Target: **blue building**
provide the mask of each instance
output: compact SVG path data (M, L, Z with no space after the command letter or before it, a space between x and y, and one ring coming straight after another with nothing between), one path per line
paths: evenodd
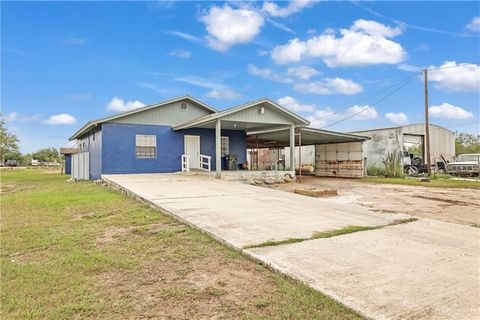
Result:
M178 98L151 105L116 115L88 122L69 139L76 140L78 152L72 156L72 176L76 179L100 179L102 174L157 173L197 170L215 171L218 178L227 167L225 158L234 155L237 160L234 168L230 165L228 169L238 169L247 168L247 147L267 143L261 139L261 133L282 132L284 137L277 138L278 147L290 146L290 162L284 166L295 169L295 132L300 128L308 126L309 122L298 115L268 99L261 99L221 111L216 110L210 106L190 96L183 96ZM348 136L352 139L352 135L338 134L336 138ZM256 137L256 142L246 137Z

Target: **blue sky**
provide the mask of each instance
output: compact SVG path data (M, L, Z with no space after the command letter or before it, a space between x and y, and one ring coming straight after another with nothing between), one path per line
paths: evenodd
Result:
M430 90L431 122L459 131L479 133L480 37L480 4L476 2L239 2L1 2L1 107L9 128L20 137L21 152L31 152L43 147L65 145L69 136L87 121L185 94L189 94L221 110L259 97L268 97L312 120L312 126L333 130L349 131L423 121L423 84L417 72L423 67L444 68L430 71ZM398 91L385 98L400 85ZM366 99L379 92L383 92L371 99Z

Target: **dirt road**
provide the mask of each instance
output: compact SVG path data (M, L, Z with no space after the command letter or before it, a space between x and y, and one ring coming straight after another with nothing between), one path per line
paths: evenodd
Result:
M334 203L354 203L366 207L375 212L392 213L402 213L467 225L480 224L480 191L471 189L455 188L435 188L400 185L368 183L352 179L348 179L308 177L303 177L302 184L297 183L270 185L265 186L279 190L290 191L301 188L336 189L339 195L328 199Z

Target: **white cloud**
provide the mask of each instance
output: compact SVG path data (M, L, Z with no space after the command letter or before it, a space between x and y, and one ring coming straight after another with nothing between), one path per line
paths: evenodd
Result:
M334 119L338 117L338 115L329 107L326 108L321 110L316 110L313 114L313 115L307 117L307 119L310 123L310 127L316 128L320 128L325 127L328 123L333 121Z
M294 85L294 89L299 92L306 93L310 93L323 95L330 94L336 94L353 95L359 93L364 89L359 84L351 80L336 77L338 78L325 78L320 81L318 81L307 83L300 83Z
M309 104L302 104L292 97L288 96L284 96L286 97L279 98L277 101L280 105L294 112L298 113L302 112L306 112L310 113L315 111L315 105Z
M417 72L421 71L421 68L417 66L408 64L400 64L396 67L400 70L410 72Z
M44 121L45 124L52 125L61 125L65 124L68 125L72 125L76 123L77 122L75 117L66 113L62 113L62 114L53 115L48 118L48 119Z
M18 116L19 115L15 112L13 112L9 113L9 114L5 116L5 121L10 122L12 122L16 120Z
M480 32L480 17L474 17L470 23L466 25L466 29L467 28L472 31L476 32Z
M227 3L222 7L212 6L208 12L199 19L206 25L207 34L208 32L207 38L210 47L219 51L225 51L236 44L250 42L259 32L264 23L264 18L256 11L246 8L232 9Z
M186 50L180 49L176 50L172 50L169 54L171 56L182 58L190 58L191 56L191 52Z
M288 3L288 5L284 7L280 7L276 4L272 2L268 1L264 2L262 10L272 16L277 17L285 17L300 11L305 8L313 5L319 1L299 0L293 0Z
M109 111L120 112L130 111L131 110L143 107L145 106L145 104L137 100L133 101L129 101L125 102L122 98L114 97L107 105L106 109Z
M223 100L234 100L239 98L243 95L230 89L223 89L221 90L213 90L206 93L205 96L216 99Z
M440 105L435 105L430 107L429 110L431 117L439 118L452 119L470 119L474 117L473 113L467 111L460 107L452 105L448 103L443 103Z
M319 58L330 67L345 66L363 66L375 64L395 64L404 60L407 54L400 44L389 39L401 33L401 29L389 27L374 21L360 20L356 20L350 29L340 29L341 36L338 38L333 30L327 30L322 34L311 38L305 41L295 38L291 40L286 44L277 46L272 50L271 55L272 59L278 63L297 62L309 57Z
M378 119L378 113L375 108L368 105L355 105L342 112L336 112L329 107L322 110L317 110L311 115L306 118L311 122L310 126L317 128L322 128L338 121L343 121L345 118L345 121L358 121L371 120Z
M293 81L292 79L279 74L268 68L259 68L257 67L253 64L249 64L247 68L247 69L250 74L258 76L264 79L265 79L277 82L286 83L292 83Z
M296 34L296 32L290 28L283 24L268 18L266 20L275 27L279 29L292 34Z
M235 91L226 85L224 84L215 82L208 79L203 78L196 76L186 76L182 77L179 77L174 80L191 84L197 86L209 89L211 90L205 94L207 97L225 100L232 100L240 98L241 94Z
M480 90L480 65L466 63L458 64L454 61L447 61L439 67L444 69L430 70L428 72L428 78L429 80L437 83L436 87L450 91L476 91ZM432 66L429 68L437 68ZM459 65L462 67L455 67Z
M23 122L29 122L36 121L40 119L40 115L36 114L37 115L23 115L16 112L10 112L9 114L5 116L5 121L10 122L18 122L16 121Z
M385 116L385 118L389 120L391 122L397 124L402 124L407 123L408 119L407 115L406 115L403 113L386 113Z
M71 39L67 39L62 42L66 45L82 45L86 43L86 39L84 38L69 38Z
M308 80L313 76L319 74L319 71L311 67L307 66L301 66L297 67L292 67L288 69L287 73L289 76L293 76L298 78L302 80Z
M346 116L352 116L349 120L370 120L377 119L378 117L378 113L374 107L367 105L355 105L347 109Z
M358 31L374 36L390 37L394 37L401 34L402 29L398 27L393 28L382 24L375 21L359 19L360 20L356 20L350 30L353 31Z
M187 40L194 42L198 42L202 40L202 39L198 37L184 32L173 30L169 30L165 32L168 34L173 35L181 38Z

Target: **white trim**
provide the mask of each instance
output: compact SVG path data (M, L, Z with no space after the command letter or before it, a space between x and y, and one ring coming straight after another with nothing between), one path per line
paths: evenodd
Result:
M189 156L189 168L192 168L197 169L201 168L201 163L200 159L201 153L201 140L200 135L184 135L184 154L188 156ZM187 153L187 138L195 138L198 142L198 154L193 156L188 154ZM191 165L195 165L195 161L198 165L199 166L193 166ZM195 157L197 161L193 159Z

